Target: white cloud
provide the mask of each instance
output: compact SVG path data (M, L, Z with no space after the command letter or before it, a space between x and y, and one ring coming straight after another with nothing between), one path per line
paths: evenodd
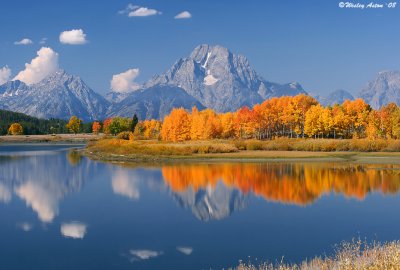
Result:
M126 71L119 74L113 75L111 82L111 89L116 92L127 92L136 90L140 88L140 85L134 81L138 76L139 74L139 69L137 68L133 68L135 69L130 69Z
M160 15L163 13L159 11L158 10L146 7L143 7L131 4L128 4L126 8L123 10L121 10L117 13L122 14L128 14L129 17L143 17L156 15Z
M148 250L130 250L130 254L134 257L131 259L136 260L146 260L157 257L163 254L163 252Z
M112 176L112 186L114 193L122 195L127 197L131 199L139 199L140 195L140 192L138 186L139 185L138 180L134 178L130 178L130 176L127 171L119 170Z
M87 43L86 36L82 29L75 29L68 31L64 31L60 33L59 39L61 43L65 44L76 45L81 45Z
M28 45L33 44L33 41L31 39L27 38L23 38L23 39L19 41L15 41L14 44L17 45Z
M8 66L4 66L6 67L0 68L0 85L1 85L5 83L10 80L11 74L11 70Z
M143 17L157 15L163 14L161 12L154 9L149 8L145 7L139 7L139 8L133 11L129 12L128 16L131 17Z
M37 53L37 57L33 58L31 63L25 63L25 70L20 71L16 77L12 80L20 80L27 84L32 84L38 82L47 76L53 73L59 69L58 62L58 53L54 52L51 48L47 47L42 47Z
M193 248L189 247L177 247L177 250L182 253L186 255L190 255L193 251Z
M43 38L39 41L39 44L43 44L41 45L46 44L48 38L45 37Z
M61 225L61 233L64 237L68 238L79 239L83 239L87 231L87 225L79 222L73 222L71 223L65 223Z
M12 195L10 189L6 186L4 184L0 183L0 202L8 203L11 199Z
M177 19L188 19L192 17L191 13L187 11L184 11L178 14L173 18Z

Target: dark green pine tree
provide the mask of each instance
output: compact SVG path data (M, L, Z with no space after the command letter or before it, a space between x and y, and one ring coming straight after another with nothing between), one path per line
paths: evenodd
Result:
M131 128L132 132L134 132L135 128L138 123L139 120L137 115L135 113L132 119L132 130Z

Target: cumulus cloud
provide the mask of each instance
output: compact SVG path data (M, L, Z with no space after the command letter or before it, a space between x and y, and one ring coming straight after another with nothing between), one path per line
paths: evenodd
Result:
M38 82L47 76L53 73L59 69L58 60L58 53L54 52L51 48L47 47L42 47L37 53L37 57L32 59L31 63L25 63L25 70L20 71L16 77L12 80L20 80L27 84L33 84Z
M133 260L146 260L157 257L163 254L163 252L150 250L130 250L130 255L131 255Z
M15 41L14 44L17 45L28 45L33 44L33 41L31 39L27 38L23 38L23 39L19 41Z
M79 222L72 222L70 223L65 223L61 225L61 233L64 237L68 238L79 239L83 239L87 231L87 225Z
M136 90L140 88L140 85L134 81L138 76L139 74L139 69L137 68L133 68L135 69L130 69L126 71L119 74L113 75L111 82L111 89L116 92L120 92L122 93Z
M86 36L82 29L72 29L74 30L65 31L61 32L59 38L60 42L64 44L77 45L81 45L87 43Z
M4 66L6 67L0 68L0 85L1 85L5 83L10 80L11 74L11 70L8 66Z
M138 180L134 178L130 178L130 176L127 171L119 170L112 176L112 186L114 193L122 195L127 197L131 199L139 199L140 195L140 192L138 186L139 185Z
M188 19L192 17L191 13L187 11L184 11L178 14L173 18L177 19Z
M177 247L177 250L182 253L186 255L190 255L193 251L193 248L189 247Z
M127 4L129 5L123 10L121 10L117 13L122 14L128 14L129 17L143 17L156 15L160 15L163 13L159 11L158 10L146 7L143 7L131 4Z
M58 213L58 200L57 195L38 184L31 181L29 181L24 184L16 189L16 194L21 198L25 200L27 205L31 207L37 213L40 220L44 222L51 222Z

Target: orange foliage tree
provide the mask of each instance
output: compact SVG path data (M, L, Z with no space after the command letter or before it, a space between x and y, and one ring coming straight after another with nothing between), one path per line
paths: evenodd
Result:
M172 110L163 120L161 131L162 140L171 141L200 140L226 138L252 139L272 139L278 137L290 137L339 138L373 138L400 139L400 108L395 104L389 104L378 110L373 110L363 99L347 100L340 104L325 107L320 104L313 97L303 94L295 96L289 96L275 97L264 101L260 104L256 104L253 108L243 107L235 112L217 113L211 109L200 111L194 106L190 113L182 108Z
M99 133L101 128L101 124L99 122L95 121L94 123L93 121L92 128L92 132L96 134L97 134Z
M107 118L107 119L103 121L103 131L105 134L109 134L111 133L110 128L110 126L112 122L112 118Z
M163 123L161 131L161 135L163 140L172 141L184 141L190 139L190 135L191 123L190 116L186 110L182 108L174 108L169 115L165 117Z

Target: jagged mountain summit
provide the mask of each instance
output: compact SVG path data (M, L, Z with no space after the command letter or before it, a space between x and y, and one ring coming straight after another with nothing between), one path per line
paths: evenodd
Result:
M143 119L155 118L160 120L175 107L182 107L190 110L194 105L200 109L211 108L219 112L234 111L243 106L252 106L270 97L306 93L299 83L280 84L267 81L252 69L248 61L244 56L231 53L228 49L221 46L203 45L197 46L189 57L178 60L171 68L161 75L157 75L139 87L136 91L124 93L110 92L105 98L92 90L80 77L71 75L62 70L57 71L36 84L28 85L20 81L11 81L0 86L0 109L4 109L23 113L40 118L55 118L68 119L74 115L86 121L99 120L114 116L131 116L136 113Z
M354 96L349 92L345 90L341 89L339 89L329 93L325 98L324 96L316 95L315 98L324 106L332 106L335 104L341 104L346 100L354 100Z
M393 102L400 105L400 71L383 71L378 73L376 78L368 83L359 93L359 97L362 98L375 109L379 109L383 105Z
M245 56L232 54L228 49L221 46L212 46L204 44L195 48L189 57L178 60L171 68L161 75L157 75L145 84L145 88L152 87L158 85L172 85L184 89L187 93L195 98L205 106L213 109L219 112L233 111L238 109L243 106L252 106L270 97L286 95L296 95L302 93L306 93L299 83L291 83L282 85L266 81L251 68L249 63Z
M80 77L76 76L70 75L63 70L59 70L48 76L36 84L28 85L20 81L12 81L0 86L0 108L23 113L40 118L54 118L69 119L72 115L76 115L85 121L91 121L103 118L110 103L102 96L92 90Z

